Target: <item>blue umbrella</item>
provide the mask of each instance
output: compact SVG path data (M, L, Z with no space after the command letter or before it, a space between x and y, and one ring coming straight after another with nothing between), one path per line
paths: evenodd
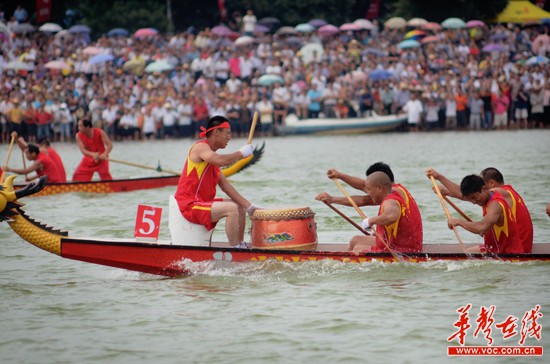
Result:
M110 54L99 54L94 56L89 59L89 64L98 64L108 62L114 60L114 56L113 56Z
M543 64L547 64L550 60L548 57L542 56L531 56L525 63L525 64L530 65Z
M71 27L70 27L68 31L71 33L90 33L91 31L91 30L88 26L84 25L75 25Z
M405 40L399 43L397 47L400 49L404 49L415 48L419 47L421 45L418 41L411 39L407 39L409 40Z
M106 33L108 37L120 36L127 37L130 35L129 31L123 28L115 28Z
M307 23L303 23L295 26L295 29L300 32L305 33L309 33L316 29L315 28L313 25Z
M463 28L467 25L466 24L462 19L454 17L450 17L452 18L445 19L441 24L443 28L458 29Z
M363 50L364 55L365 54L373 54L377 56L385 56L386 54L385 52L379 49L375 48L367 48Z
M381 69L377 69L375 70L370 72L369 75L369 79L374 81L381 80L386 80L390 79L394 77L393 73L387 70Z
M283 78L281 76L273 74L268 74L261 76L258 80L258 85L263 86L268 86L277 83L283 84L284 82Z

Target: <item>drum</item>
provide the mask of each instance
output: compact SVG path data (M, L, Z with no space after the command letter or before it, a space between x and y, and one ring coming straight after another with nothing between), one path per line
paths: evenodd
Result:
M270 249L303 250L315 250L317 246L317 240L316 225L314 221L314 212L308 207L296 207L292 208L268 209L259 209L255 211L252 217L251 242L253 248Z

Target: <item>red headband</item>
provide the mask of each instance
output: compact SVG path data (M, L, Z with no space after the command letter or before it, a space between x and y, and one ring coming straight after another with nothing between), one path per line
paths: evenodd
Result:
M209 132L215 129L222 129L226 128L230 129L230 125L229 122L226 121L221 124L217 126L212 127L208 129L206 129L202 126L200 127L201 133L199 134L200 138L204 138L208 132Z

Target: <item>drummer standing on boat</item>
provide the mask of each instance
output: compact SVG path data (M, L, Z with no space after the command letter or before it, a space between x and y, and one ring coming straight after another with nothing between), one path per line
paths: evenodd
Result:
M226 147L231 138L231 130L228 118L217 115L209 119L206 128L202 127L200 135L202 139L195 143L190 149L180 178L175 197L183 217L193 223L205 226L208 230L212 230L221 218L226 218L225 228L229 244L239 248L250 248L244 240L246 213L250 215L258 208L244 197L233 187L222 173L220 168L231 164L242 158L252 155L254 148L252 144L246 144L237 151L229 154L219 154L215 152ZM230 199L215 198L217 185Z
M104 131L98 128L93 128L90 120L86 119L80 119L78 123L78 132L76 138L77 145L84 156L74 173L72 180L80 182L87 182L91 181L94 173L98 172L101 180L113 180L109 170L109 164L108 162L109 154L112 149L112 142Z

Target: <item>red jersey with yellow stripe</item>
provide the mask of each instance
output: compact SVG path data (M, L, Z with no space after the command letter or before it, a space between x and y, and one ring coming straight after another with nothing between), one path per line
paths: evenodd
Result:
M411 212L411 208L407 205L405 200L396 190L385 197L380 206L379 215L383 213L383 205L386 200L395 200L398 204L401 212L398 219L392 225L376 225L377 236L376 241L376 251L388 251L384 243L378 237L383 237L392 250L403 252L418 252L422 251L422 225L419 213L415 215Z
M511 185L502 185L501 188L509 192L512 198L512 205L510 207L517 224L518 237L523 247L524 253L531 253L533 244L533 225L530 213L523 199Z
M415 232L418 236L415 237L415 240L422 242L423 240L423 229L422 220L419 208L415 200L409 192L402 184L394 183L392 187L401 191L405 197L404 200L405 205L410 211L413 220L418 224L417 228Z
M494 224L484 235L484 244L486 251L493 253L524 253L523 248L517 233L517 226L514 215L503 196L498 191L492 191L489 201L482 207L484 217L487 213L487 209L490 204L495 203L499 204L503 214L503 222L501 226Z
M221 168L204 161L197 163L193 162L190 158L190 154L192 147L188 154L187 159L180 177L175 197L180 210L185 218L191 222L203 225L210 229L214 227L216 223L212 223L210 218L211 204L215 200L216 192L216 187L220 179ZM207 140L202 140L195 143L205 143ZM197 213L199 209L205 213Z

